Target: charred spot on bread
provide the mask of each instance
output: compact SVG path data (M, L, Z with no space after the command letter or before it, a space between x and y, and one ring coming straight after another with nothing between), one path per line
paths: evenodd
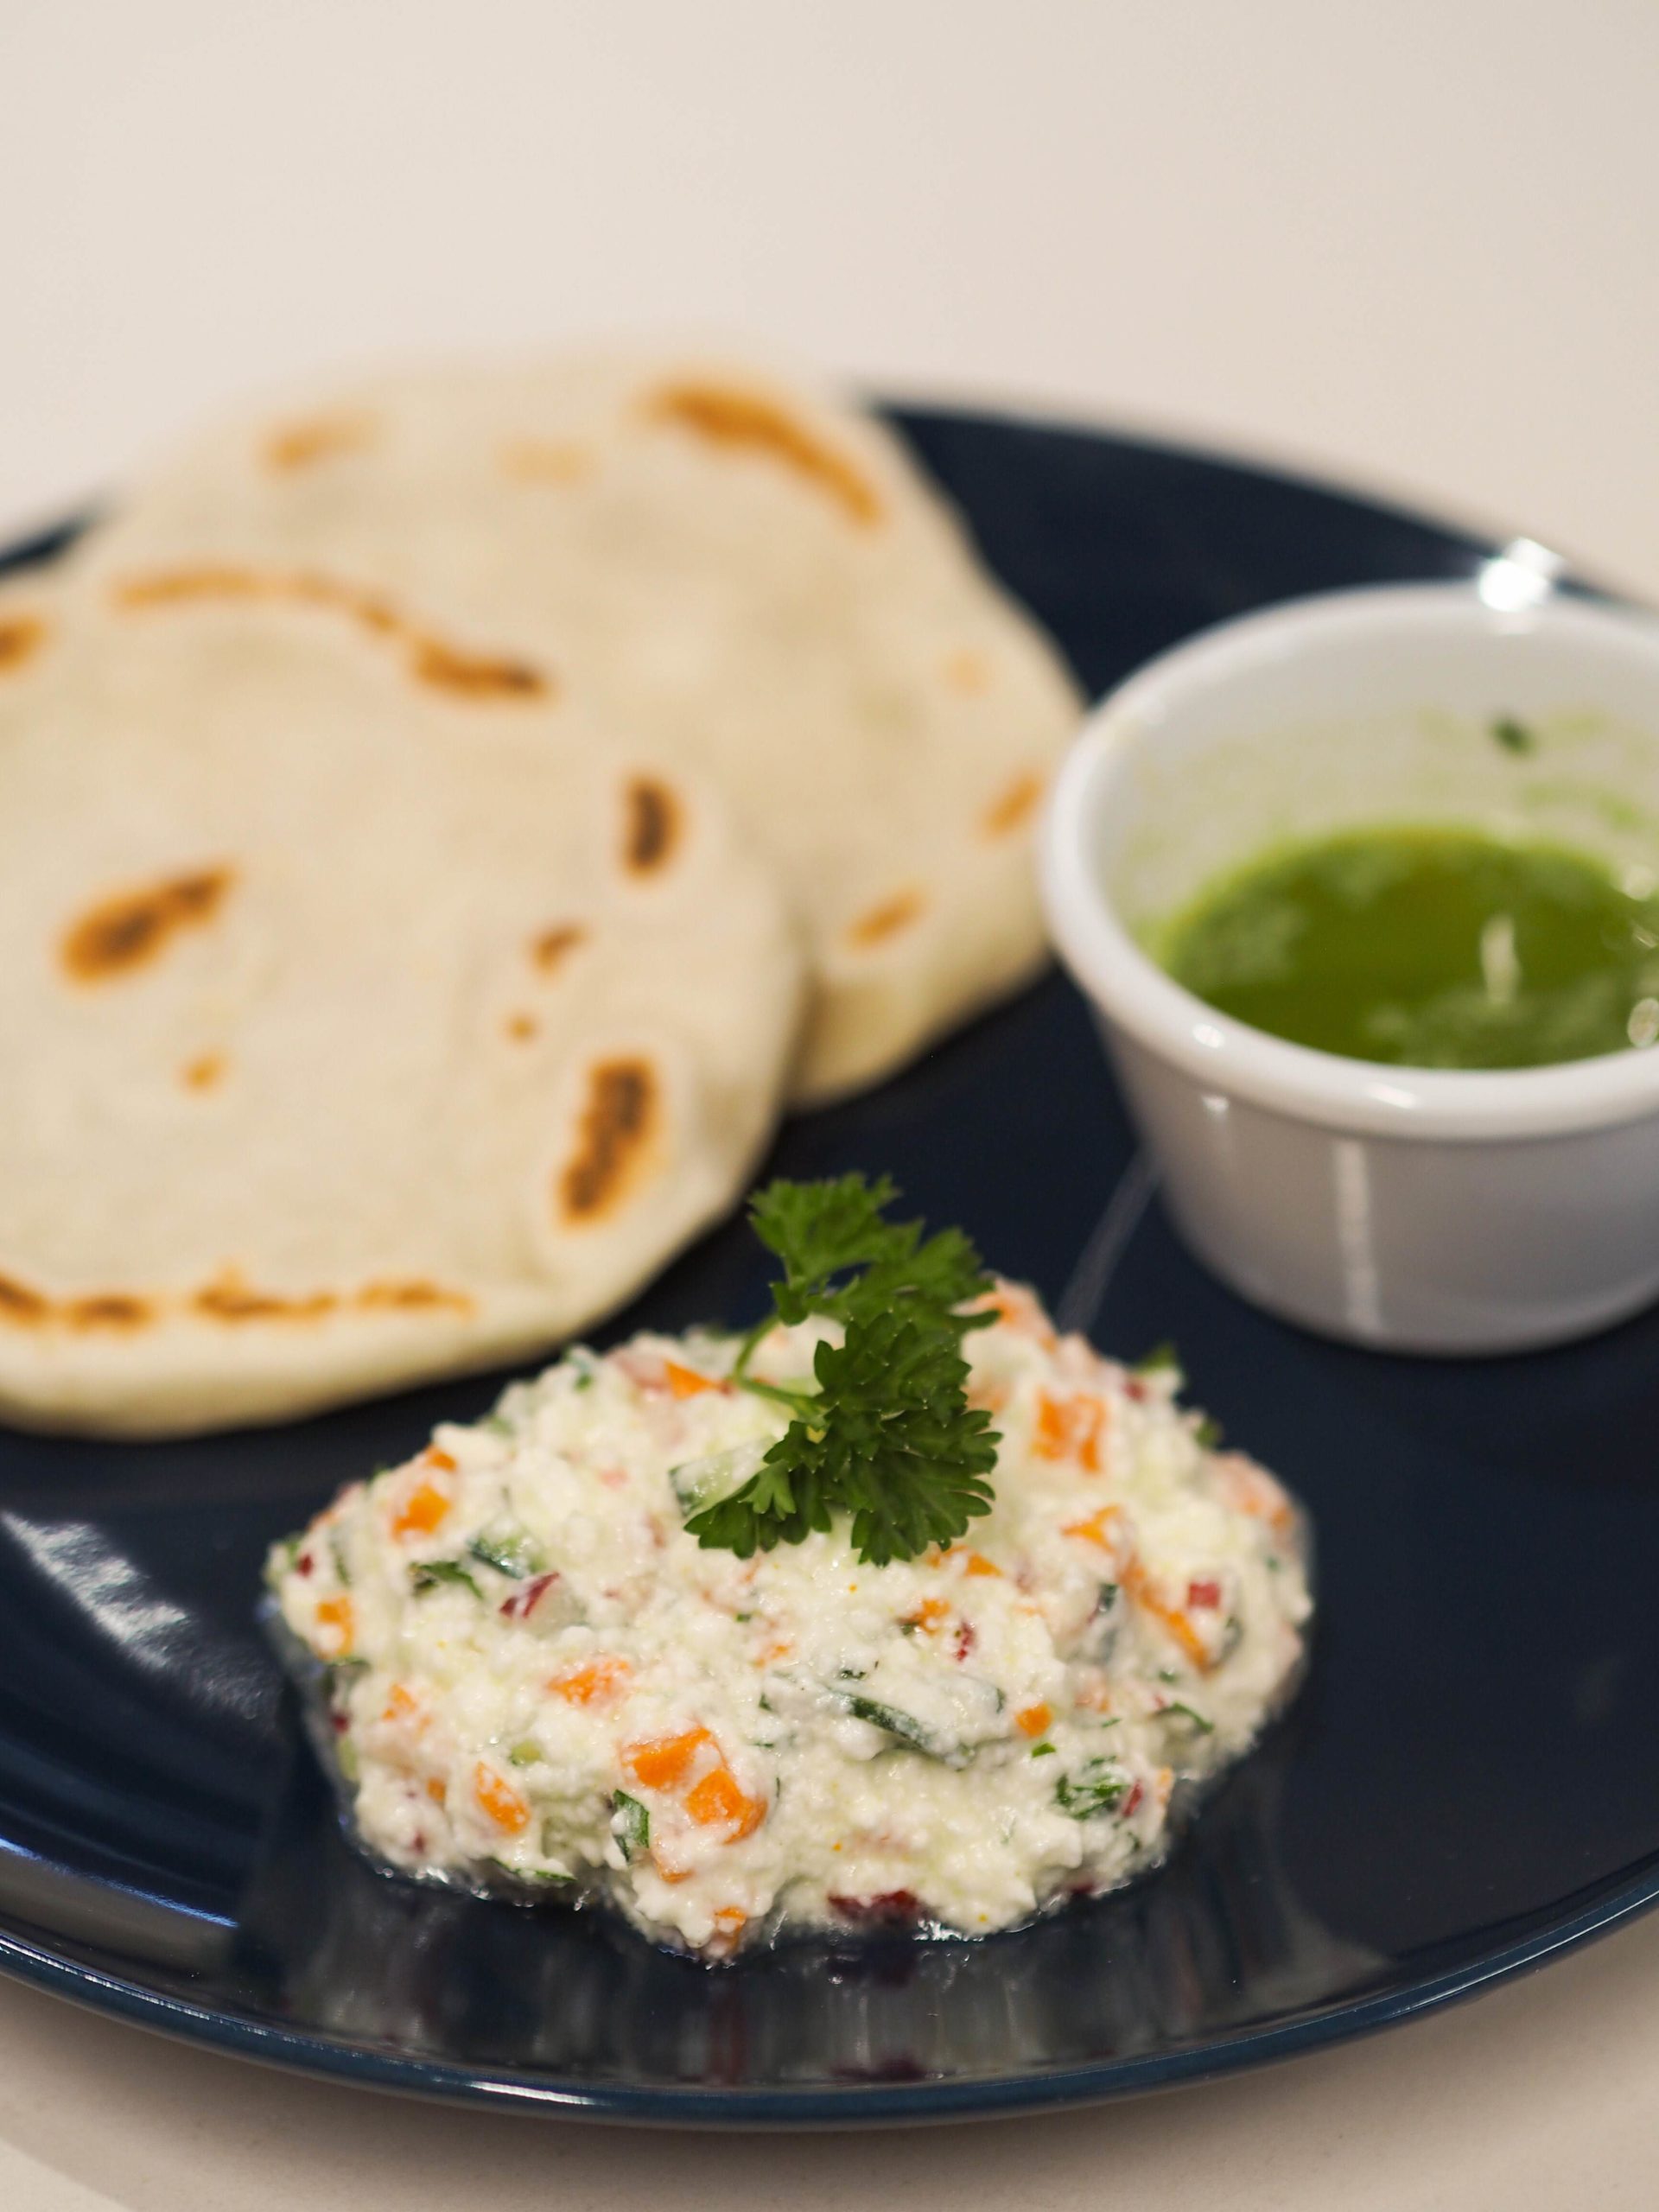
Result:
M921 916L926 904L920 892L909 888L899 891L869 908L853 920L846 931L849 944L865 950L887 941L913 925Z
M671 862L680 842L682 813L677 796L669 785L655 777L639 776L630 779L625 792L624 865L629 873L639 877L657 874Z
M0 1274L0 1322L30 1327L41 1325L51 1318L51 1302L45 1295L11 1276Z
M153 959L178 932L211 922L232 887L232 870L220 866L191 871L149 886L112 893L83 913L66 931L59 947L63 968L79 982L96 982L127 974Z
M81 1295L61 1302L57 1317L73 1329L85 1332L96 1331L129 1332L148 1325L155 1317L150 1301L128 1293L107 1292Z
M361 451L372 442L377 429L373 417L363 412L321 414L279 426L264 440L261 457L266 467L277 474L292 473L345 454Z
M576 923L550 925L531 941L530 956L533 963L545 974L551 974L563 965L569 954L585 942L588 933L585 928Z
M1039 775L1028 772L1016 778L992 802L982 817L981 827L985 836L995 838L1011 834L1028 819L1042 798L1043 782Z
M712 381L696 379L677 382L657 390L645 402L645 413L655 422L680 429L714 446L757 454L793 472L837 504L854 523L868 527L880 522L884 510L880 496L864 474L849 458L775 400L763 394Z
M542 698L552 689L549 679L540 670L520 659L463 652L430 636L418 635L411 642L411 664L417 679L435 688L470 698L504 699Z
M341 614L371 635L403 645L414 677L432 688L470 699L519 701L550 697L556 687L547 672L516 657L462 649L411 620L382 594L339 577L311 570L258 569L229 564L208 564L161 570L127 577L113 587L116 605L131 611L156 610L198 603L288 604Z
M44 618L32 613L0 614L0 677L16 672L34 657L46 643L48 627Z
M653 1065L643 1057L620 1057L599 1064L589 1071L588 1094L579 1122L575 1150L559 1173L558 1185L559 1211L569 1224L590 1225L614 1211L625 1198L654 1141L660 1117L659 1083Z

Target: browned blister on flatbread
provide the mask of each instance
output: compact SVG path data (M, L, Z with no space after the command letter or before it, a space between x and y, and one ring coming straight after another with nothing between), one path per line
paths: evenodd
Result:
M558 1217L569 1227L583 1227L602 1220L620 1208L638 1185L653 1154L660 1150L663 1108L659 1079L651 1060L641 1054L601 1061L589 1071L574 1147L557 1177Z
M207 925L218 912L232 887L234 871L223 865L195 869L139 887L127 888L104 896L72 922L60 941L60 959L64 970L78 983L99 983L124 976L158 957L177 935Z

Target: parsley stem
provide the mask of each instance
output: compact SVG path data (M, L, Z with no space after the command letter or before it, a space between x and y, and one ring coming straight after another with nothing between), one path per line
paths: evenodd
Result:
M753 1395L784 1404L801 1416L810 1416L818 1403L816 1394L797 1391L740 1375L734 1370L733 1379Z
M777 1326L777 1315L773 1313L763 1316L743 1337L732 1372L731 1380L740 1383L744 1383L749 1362L760 1342Z

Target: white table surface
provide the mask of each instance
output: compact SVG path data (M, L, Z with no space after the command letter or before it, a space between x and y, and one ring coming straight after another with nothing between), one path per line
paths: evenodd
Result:
M0 10L0 530L60 514L109 484L205 404L339 360L666 326L753 334L893 389L1007 398L1284 460L1561 547L1604 577L1659 597L1659 10L1648 0L1164 0L596 1L10 0ZM479 2206L828 2208L880 2190L910 2206L1226 2205L1230 2212L1649 2207L1659 2201L1659 1923L1644 1923L1471 2006L1265 2074L1096 2113L880 2138L716 2142L443 2111L298 2082L170 2044L0 1984L0 2204L6 2211L397 2212Z

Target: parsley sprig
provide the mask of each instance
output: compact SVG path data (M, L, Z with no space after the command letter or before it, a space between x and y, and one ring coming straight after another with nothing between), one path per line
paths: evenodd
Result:
M830 1529L837 1515L850 1515L852 1542L861 1562L880 1566L953 1541L991 1507L996 1441L988 1413L967 1406L963 1335L995 1319L994 1313L961 1310L991 1286L971 1241L955 1228L924 1238L922 1223L891 1224L883 1215L899 1194L889 1179L852 1175L814 1184L776 1182L755 1196L750 1215L757 1235L783 1263L784 1278L772 1286L773 1307L742 1339L732 1378L750 1391L788 1407L795 1417L747 1483L690 1517L685 1525L704 1547L727 1548L743 1557ZM747 1372L754 1350L776 1325L793 1325L816 1314L843 1324L843 1341L817 1347L812 1389L766 1383Z

